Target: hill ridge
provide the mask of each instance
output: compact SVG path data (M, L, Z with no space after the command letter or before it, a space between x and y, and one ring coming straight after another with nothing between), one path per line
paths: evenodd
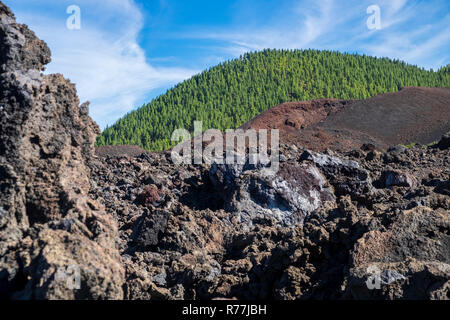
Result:
M162 151L174 145L170 140L172 131L177 128L191 129L194 120L203 120L204 129L215 128L221 130L238 127L264 111L283 102L312 100L316 98L363 99L385 92L395 92L407 86L450 87L450 79L448 65L436 71L428 71L401 61L355 54L341 53L336 51L304 50L266 50L244 54L240 58L222 63L178 84L146 105L126 115L112 126L105 129L97 141L97 146L125 144L137 145L151 151Z

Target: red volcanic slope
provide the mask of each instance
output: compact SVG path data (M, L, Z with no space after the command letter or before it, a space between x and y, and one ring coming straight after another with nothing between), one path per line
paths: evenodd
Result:
M344 151L359 148L362 144L369 143L373 144L379 149L385 149L389 146L414 142L426 144L438 140L443 133L450 131L450 88L407 87L398 92L382 94L366 100L348 100L324 99L301 102L293 102L281 104L266 111L242 126L243 129L279 129L281 143L298 145L319 151L329 148L333 150Z

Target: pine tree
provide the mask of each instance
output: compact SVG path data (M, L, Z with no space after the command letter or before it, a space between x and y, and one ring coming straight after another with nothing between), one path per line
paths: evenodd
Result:
M247 53L237 59L220 64L201 73L177 85L149 103L123 117L112 126L106 128L97 140L97 145L136 144L150 151L161 151L174 145L170 140L173 130L179 128L191 128L195 119L203 121L204 129L215 128L221 130L235 128L271 107L283 102L322 98L365 99L381 93L398 91L405 86L450 86L450 64L436 71L427 70L396 60L330 51L308 50L271 50L267 49L259 52Z

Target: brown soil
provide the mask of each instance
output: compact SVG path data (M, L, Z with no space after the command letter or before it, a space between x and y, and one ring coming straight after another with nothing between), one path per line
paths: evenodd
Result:
M116 157L126 156L135 157L147 152L147 151L137 146L131 145L118 145L114 146L108 146L96 147L95 152L97 156L103 157L107 156Z
M385 149L389 146L414 142L425 144L438 140L442 134L450 130L450 88L407 87L398 92L382 94L366 100L352 100L348 101L329 99L324 99L302 102L295 102L285 103L270 109L240 127L246 129L279 129L281 142L287 144L294 144L320 151L327 148L338 151L347 151L358 148L365 144L373 144L379 149Z

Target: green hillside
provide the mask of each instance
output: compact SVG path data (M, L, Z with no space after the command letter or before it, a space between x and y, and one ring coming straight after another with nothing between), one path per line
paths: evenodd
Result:
M104 131L97 139L97 145L134 144L153 151L162 151L174 145L170 140L173 129L184 128L191 130L194 120L202 120L205 128L217 128L221 130L237 127L269 108L283 102L326 98L361 99L370 97L380 93L397 91L406 86L450 86L450 76L449 65L437 71L430 71L395 60L327 51L309 50L266 50L247 54L238 59L223 63L199 74L177 85L141 108L128 114Z

